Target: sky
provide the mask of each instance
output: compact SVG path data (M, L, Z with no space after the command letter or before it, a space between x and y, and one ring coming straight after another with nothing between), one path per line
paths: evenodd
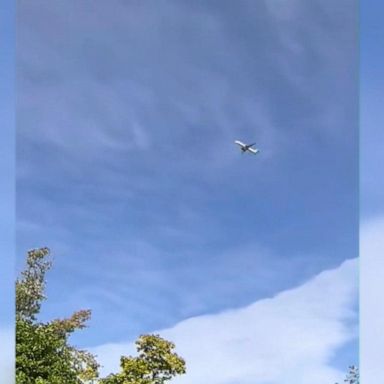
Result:
M8 289L13 283L13 276L8 272L14 268L14 261L13 257L14 251L14 233L15 217L14 202L15 198L14 177L15 166L14 151L14 85L13 81L14 73L14 48L11 42L13 38L12 19L12 9L8 8L6 2L0 5L0 35L5 37L0 41L1 51L5 53L0 56L0 82L2 86L0 90L0 113L2 117L2 139L0 142L0 172L4 178L4 182L0 183L0 208L3 219L0 224L0 245L1 253L10 255L4 261L4 268L1 268L0 275L0 280L7 285ZM0 313L0 324L7 322L8 313L13 311L13 295L1 295L1 307L7 310Z
M2 256L0 272L0 340L1 344L0 355L0 382L7 384L12 383L14 378L14 294L15 240L15 137L14 72L14 25L13 21L14 7L12 1L1 1L0 6L0 114L2 120L1 129L0 152L0 173L1 177L0 188L0 209L1 213L0 230L0 252Z
M357 362L357 311L356 276L358 249L358 78L357 3L353 1L220 1L109 1L57 2L20 0L17 12L17 201L17 271L22 269L26 250L47 245L52 250L54 266L48 277L48 298L42 311L42 320L65 316L81 308L92 308L90 327L72 338L75 344L101 351L112 345L128 346L141 333L159 331L180 341L181 349L191 335L197 332L201 341L213 335L206 347L217 353L215 364L225 366L235 358L234 350L244 357L251 343L260 346L256 361L243 360L254 376L268 384L282 383L282 375L275 368L283 361L293 380L296 371L303 383L313 377L338 381L348 365ZM185 382L206 372L194 344L184 349L194 367ZM232 370L211 381L215 383L247 383L250 379ZM260 152L257 156L242 155L232 141L256 142ZM300 328L307 337L311 354L304 365ZM281 337L281 328L286 325L292 328L286 339ZM233 332L234 340L226 350L228 338Z
M384 204L381 193L384 187L381 175L380 163L383 158L381 144L384 138L384 133L382 129L384 118L381 108L380 98L384 83L383 76L384 54L380 41L383 37L384 31L378 16L384 9L384 5L379 1L375 0L371 2L370 6L366 5L361 7L361 57L360 84L361 100L360 121L361 125L360 134L360 142L361 148L360 152L361 160L360 164L361 184L361 219L364 220L374 219L378 216L384 214Z
M377 0L362 2L361 11L361 34L360 43L361 47L360 72L360 204L360 315L360 354L361 376L362 382L384 381L382 349L384 342L382 334L382 326L384 315L382 308L375 299L383 291L384 271L383 255L384 251L384 208L382 196L383 186L382 171L380 165L384 162L382 147L384 136L383 129L384 115L380 101L384 87L383 75L384 55L383 47L380 43L384 35L384 31L380 15L384 10L384 4Z

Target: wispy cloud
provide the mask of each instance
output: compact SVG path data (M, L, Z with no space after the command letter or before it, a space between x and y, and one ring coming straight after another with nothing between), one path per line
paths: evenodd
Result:
M259 298L272 296L277 293L311 277L319 268L324 259L298 256L278 257L270 251L255 244L225 250L211 248L203 251L200 245L194 250L181 244L177 253L163 247L155 247L146 242L121 241L117 244L106 240L102 246L98 242L92 247L86 247L86 253L94 255L92 264L85 258L67 258L64 251L54 252L55 266L50 274L51 281L56 281L56 287L48 287L48 296L59 300L48 300L44 305L43 314L50 313L65 316L69 310L75 310L80 307L93 308L92 326L100 326L103 321L113 321L114 325L107 333L115 340L119 338L118 334L133 335L159 326L166 327L185 318L229 307L240 307L248 304ZM65 287L69 285L79 287L74 291L68 291ZM63 273L67 278L60 283ZM203 252L209 256L202 258ZM63 293L58 297L57 290ZM87 284L80 284L86 280Z
M233 383L253 383L257 382L270 383L305 384L309 382L315 384L332 383L343 378L344 373L339 371L332 366L332 360L338 348L357 336L356 320L357 282L357 260L345 261L338 269L323 272L299 287L281 292L272 298L260 300L246 307L187 319L168 329L158 331L162 336L176 342L177 352L187 360L187 375L174 381L180 383L210 382L214 384ZM118 370L119 356L133 353L133 345L128 342L116 344L105 344L91 350L98 355L105 374Z
M346 68L351 66L353 12L340 13L346 20L336 22L333 2L312 2L310 6L300 0L288 5L275 1L258 3L243 1L235 8L226 2L222 12L210 6L192 6L185 2L163 1L161 7L154 1L140 5L115 1L108 8L92 2L94 14L89 14L87 4L46 6L46 1L40 1L40 6L24 4L19 11L22 27L18 36L23 48L19 53L20 86L23 90L19 97L19 135L36 145L44 139L71 162L89 158L100 163L125 143L123 153L150 149L163 156L167 150L167 142L172 141L172 147L185 144L186 132L205 137L207 141L195 140L194 146L224 145L239 133L249 137L254 136L270 151L289 149L282 144L304 124L311 127L311 133L338 132L346 127L341 116L335 117L333 124L319 124L318 117L329 114L335 107L342 109L350 106L336 101L350 93L344 86L350 84ZM188 155L193 145L188 145L187 156L179 157L180 166L203 161L209 167L228 161L226 154L208 151L210 159ZM232 12L247 21L241 26L230 22ZM289 98L300 104L300 116L290 107ZM257 23L246 20L246 15L256 17ZM98 13L103 14L103 23L94 17ZM32 25L28 20L46 20ZM313 66L313 60L319 60L323 65ZM299 46L298 50L291 49L292 42ZM337 76L338 88L331 85ZM341 1L340 9L350 2ZM257 46L252 44L253 35L257 40ZM71 14L70 19L64 17L68 10Z

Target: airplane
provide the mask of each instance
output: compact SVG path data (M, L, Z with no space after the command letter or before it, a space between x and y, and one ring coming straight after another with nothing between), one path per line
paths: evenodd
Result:
M237 141L236 139L235 144L239 145L242 152L243 153L247 152L247 151L252 153L253 154L257 154L259 151L259 149L255 149L251 147L257 143L247 144L245 144L238 140Z

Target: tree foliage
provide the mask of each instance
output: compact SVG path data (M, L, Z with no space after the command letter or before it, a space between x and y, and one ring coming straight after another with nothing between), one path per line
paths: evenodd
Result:
M36 316L40 310L42 301L45 299L44 293L45 283L45 274L50 268L52 264L51 260L47 260L50 252L48 248L40 248L42 249L30 250L27 255L27 267L21 274L21 278L16 280L16 318L21 319L36 320Z
M27 256L26 267L20 278L16 280L16 384L78 384L87 383L112 384L162 384L177 375L185 373L185 361L174 352L175 345L157 335L142 335L137 341L138 357L121 357L121 373L113 374L104 379L98 379L98 364L93 355L86 351L76 348L69 343L69 338L72 333L85 327L91 315L91 310L81 310L64 319L56 319L45 323L38 321L38 315L45 297L44 293L46 272L52 267L49 248L42 248L29 251Z
M343 381L346 382L348 384L359 384L360 380L360 378L359 369L355 366L353 365L349 367L349 371L345 380Z
M41 248L28 252L26 269L21 273L21 278L16 280L16 384L79 384L96 378L98 374L98 365L93 355L86 351L80 350L69 344L68 339L73 332L84 327L91 314L90 310L83 310L76 312L66 319L58 319L45 323L39 322L36 317L40 311L42 302L45 298L44 294L45 284L45 275L52 265L49 255L49 248Z
M344 381L347 384L359 384L360 382L360 376L358 367L357 367L353 365L349 367L349 370L347 375Z
M121 357L121 373L109 375L106 379L101 380L101 384L162 384L177 375L184 374L186 370L184 360L172 350L176 347L173 343L162 338L158 335L143 335L136 341L138 357Z

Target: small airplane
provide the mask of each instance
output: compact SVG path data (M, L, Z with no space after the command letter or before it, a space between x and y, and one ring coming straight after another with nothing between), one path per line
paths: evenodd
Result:
M256 143L249 144L245 144L238 140L237 141L236 139L235 144L239 145L242 152L243 153L247 152L247 151L252 153L253 154L257 154L259 151L259 149L256 149L252 148Z

